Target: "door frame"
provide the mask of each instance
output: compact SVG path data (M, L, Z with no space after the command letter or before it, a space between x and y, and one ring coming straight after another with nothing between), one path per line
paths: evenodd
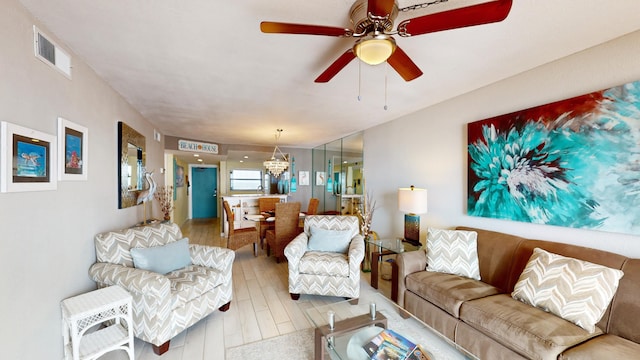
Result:
M220 194L219 190L220 180L220 173L218 165L196 164L189 164L188 175L189 173L190 184L193 180L193 168L217 168L216 183L216 193L219 200ZM193 219L192 200L193 188L188 193L188 219ZM221 207L216 204L218 211L218 217L220 217L219 211Z

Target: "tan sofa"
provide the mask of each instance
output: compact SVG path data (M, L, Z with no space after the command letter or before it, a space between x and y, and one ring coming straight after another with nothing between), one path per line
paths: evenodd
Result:
M399 273L398 296L399 304L463 348L482 359L640 359L640 260L604 251L554 242L527 239L511 235L479 229L460 227L459 230L476 231L478 235L478 253L481 281L474 280L454 275L426 271L426 254L424 250L403 253L397 256ZM565 256L584 260L617 269L621 269L624 273L615 296L593 334L557 316L513 299L510 295L533 251L537 247Z

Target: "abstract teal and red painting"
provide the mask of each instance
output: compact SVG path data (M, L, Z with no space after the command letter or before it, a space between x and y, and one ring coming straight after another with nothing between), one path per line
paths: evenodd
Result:
M479 121L468 124L468 215L578 228L584 228L640 235L640 81L630 83L556 102Z

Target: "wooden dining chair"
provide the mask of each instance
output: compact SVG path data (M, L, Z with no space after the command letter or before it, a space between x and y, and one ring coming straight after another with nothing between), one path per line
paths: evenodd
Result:
M307 215L316 215L319 204L319 199L317 198L311 198L309 201L309 203L307 211L304 213Z
M257 228L255 227L240 228L234 229L234 214L230 207L229 203L223 200L223 204L227 219L228 224L227 239L227 248L235 251L240 248L252 243L253 245L254 256L257 256L257 246L259 239L259 234Z
M319 199L317 198L310 198L307 211L302 213L306 216L312 215L316 215L319 204ZM304 231L304 219L302 216L299 220L299 225L298 223L300 233Z
M275 209L275 225L274 229L270 229L266 231L267 256L270 256L272 251L278 263L284 259L284 249L300 232L298 225L300 212L300 202L289 202L287 203L277 203Z
M275 212L275 208L276 204L281 202L281 199L278 197L262 197L258 199L258 205L259 211L265 218L265 220L260 221L259 225L260 233L260 245L263 249L263 242L266 237L266 231L274 228L274 221L266 221L266 219L272 216Z
M258 198L258 205L260 213L270 212L274 212L275 210L275 205L281 201L282 200L278 197L262 197Z

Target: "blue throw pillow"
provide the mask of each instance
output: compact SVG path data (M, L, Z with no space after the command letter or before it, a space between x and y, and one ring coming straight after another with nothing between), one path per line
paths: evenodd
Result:
M310 230L311 235L308 244L308 250L330 252L347 253L351 240L351 231L347 230L330 230L312 227Z
M135 268L147 270L162 274L165 274L192 264L189 249L188 237L183 239L160 246L145 248L132 248L131 251Z

